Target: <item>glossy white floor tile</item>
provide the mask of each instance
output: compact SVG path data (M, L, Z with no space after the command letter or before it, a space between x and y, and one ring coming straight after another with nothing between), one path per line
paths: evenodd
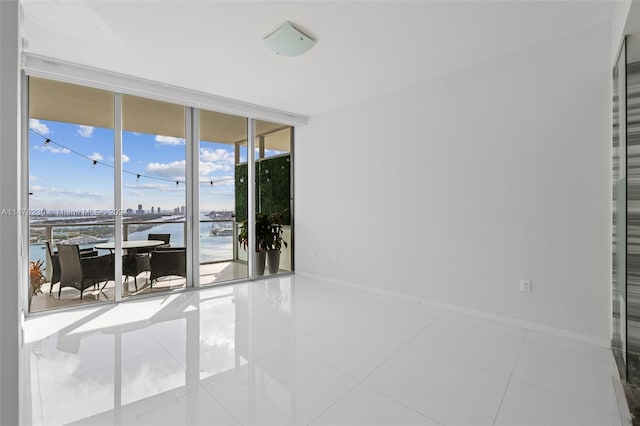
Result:
M618 407L611 377L617 374L613 359L609 359L609 353L605 349L591 348L585 351L585 355L581 355L572 350L576 345L571 341L562 346L553 346L542 344L540 340L557 342L556 338L547 338L530 333L530 338L526 339L513 374L513 379L527 384L538 389L547 391L618 415Z
M360 384L327 410L311 424L316 425L337 425L341 424L358 425L419 425L436 426L440 424L416 411L389 398L365 385Z
M511 374L522 346L526 334L525 330L481 319L468 317L456 314L449 313L442 315L421 333L413 339L411 343L461 361L507 376Z
M492 372L416 346L407 345L363 382L380 392L398 401L443 424L450 425L492 425L508 382L509 378Z
M518 381L512 380L503 401L495 426L515 426L522 425L537 426L541 425L570 426L621 426L621 420L619 416L575 401L555 394L537 389Z
M317 360L357 380L362 380L371 373L405 344L403 340L380 333L374 332L345 321L339 321L310 336L301 340L297 348L303 356Z
M84 425L325 424L448 425L620 425L612 379L617 373L609 350L347 287L298 276L289 276L242 284L167 295L115 305L95 306L72 312L51 313L27 320L25 327L25 385L30 388L31 400L23 402L31 414L26 424L47 426L67 424Z
M259 362L248 362L238 368L208 380L206 386L210 393L245 424L270 424L274 425L295 424L307 424L344 396L351 389L357 385L356 381L318 362L298 356L289 352L282 352L266 358Z

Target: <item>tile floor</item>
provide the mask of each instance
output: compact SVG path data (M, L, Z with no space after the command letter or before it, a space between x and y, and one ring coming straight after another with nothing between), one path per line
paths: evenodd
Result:
M52 290L48 281L42 285L42 293L33 296L31 303L31 312L38 312L63 307L78 305L86 305L102 301L115 300L115 283L111 280L105 287L102 283L97 289L90 287L84 291L83 300L79 298L80 292L72 287L64 287L59 298L58 294L59 284L54 284ZM234 280L246 279L248 276L246 263L229 261L204 264L200 264L200 284L204 286ZM185 287L186 279L177 276L161 277L155 282L153 287L150 286L149 277L149 271L144 271L137 276L138 284L138 289L136 290L133 278L129 276L124 287L127 296L132 296L181 288ZM264 275L270 275L267 269Z
M630 419L620 414L614 391L616 371L611 351L594 346L298 276L289 276L186 293L165 295L113 306L95 306L31 318L25 323L25 379L32 397L24 401L32 425L211 425L215 424L406 425L626 425Z

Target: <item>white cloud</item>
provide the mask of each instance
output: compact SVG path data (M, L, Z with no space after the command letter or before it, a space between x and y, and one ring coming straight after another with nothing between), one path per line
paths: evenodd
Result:
M130 191L128 194L128 195L133 196L138 196L136 197L142 196L145 194L141 191Z
M47 125L41 122L37 119L30 119L29 122L29 128L36 131L41 134L43 135L47 135L51 132Z
M103 156L99 153L98 152L94 152L93 154L89 156L90 159L96 161L101 161L103 160Z
M35 186L31 186L30 189L32 191L42 191L43 189L43 187L39 185L33 185Z
M222 165L210 162L205 162L201 161L199 164L199 170L200 176L204 176L205 177L211 173L218 171L228 171L229 167Z
M224 149L216 149L214 150L206 148L200 148L200 158L202 161L213 162L220 162L227 163L232 165L234 161L234 157L232 153Z
M163 194L169 195L169 193L173 193L177 192L184 193L185 187L182 181L179 185L168 183L162 183L156 182L146 183L124 184L125 188L136 190L142 190L140 191L130 191L133 192L140 192L140 194L135 195L144 195L141 193L145 190L158 190L163 192ZM146 178L142 177L139 179L143 180Z
M231 170L235 160L232 153L223 149L215 149L215 150L204 148L200 148L200 162L199 166L200 170L200 176L206 176L213 172L220 171L227 171Z
M85 138L89 138L91 137L95 127L83 125L78 125L77 133L81 136Z
M172 146L180 145L184 145L185 141L185 140L181 138L171 137L173 136L156 135L155 137L155 141L158 142L163 145L174 145Z
M102 199L109 198L106 195L99 193L83 191L79 191L63 190L52 187L49 191L50 194L55 195L62 195L79 198L83 198Z
M55 154L60 153L67 154L71 152L68 149L64 148L59 148L50 144L46 144L48 145L37 145L33 147L37 150L44 151L48 151Z
M145 168L148 175L167 178L174 180L184 180L185 176L185 160L182 160L169 163L149 163Z
M37 177L33 175L29 175L29 180L31 181L35 181L39 179Z
M170 188L170 184L160 183L137 183L135 184L125 184L124 187L132 189L160 189L165 190Z
M123 164L128 162L130 161L130 157L125 154L122 154L122 162ZM114 163L115 158L111 156L110 158L109 156L109 161L110 163Z

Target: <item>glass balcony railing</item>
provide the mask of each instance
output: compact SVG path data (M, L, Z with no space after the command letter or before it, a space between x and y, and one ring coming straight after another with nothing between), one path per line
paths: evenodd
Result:
M114 241L115 233L113 221L89 222L65 223L60 222L34 223L30 228L29 261L43 260L48 271L52 270L47 263L45 242L50 240L53 250L57 244L78 244L81 249L94 248L97 243ZM234 221L214 219L207 219L200 222L200 264L206 264L220 262L228 262L236 259L238 225ZM174 247L185 247L186 221L179 220L168 222L156 222L126 221L123 225L123 235L125 240L147 240L149 233L165 233L171 235L170 244Z

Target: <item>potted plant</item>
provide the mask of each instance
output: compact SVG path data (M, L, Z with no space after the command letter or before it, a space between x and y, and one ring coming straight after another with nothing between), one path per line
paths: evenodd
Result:
M44 260L40 259L36 261L30 261L29 268L30 289L29 298L29 307L33 296L42 293L41 287L45 279L45 274L44 276L43 270Z
M32 296L41 293L42 293L41 288L45 278L43 271L44 260L40 259L39 260L30 262L29 273L31 289Z
M268 248L268 242L270 238L269 218L266 214L258 213L256 215L256 236L255 245L256 275L264 275L266 259L266 252ZM238 240L246 252L249 241L248 232L248 219L242 222L238 236Z
M270 274L276 274L279 270L280 257L282 246L287 247L287 243L283 238L283 228L284 218L287 210L277 213L275 213L269 216L267 252L267 263Z

